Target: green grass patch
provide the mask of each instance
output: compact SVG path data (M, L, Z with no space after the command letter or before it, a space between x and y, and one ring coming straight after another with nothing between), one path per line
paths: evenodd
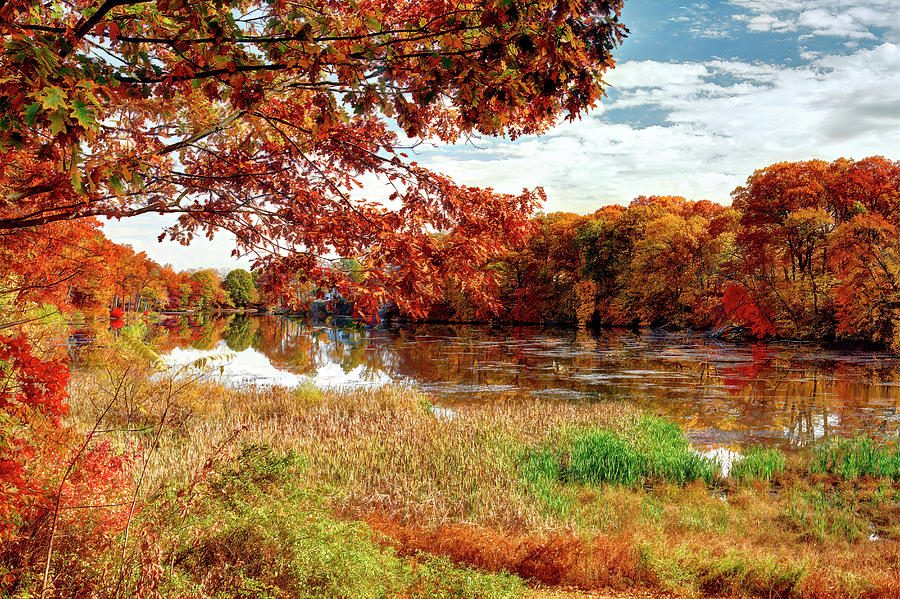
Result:
M621 433L603 428L586 428L567 431L555 436L549 443L528 452L523 462L522 471L528 481L553 480L568 484L590 485L609 484L633 486L647 482L669 482L679 484L700 480L710 483L715 477L719 468L715 462L693 451L683 431L675 424L653 416L642 416L632 427Z
M870 439L863 436L849 439L840 438L830 440L812 448L810 459L810 472L817 473L833 474L846 479L856 479L864 476L887 477L895 480L900 479L900 455L896 447L878 445Z
M770 481L774 474L785 470L786 458L780 450L756 446L749 449L742 458L734 462L731 469L732 478L740 482L755 480Z
M775 597L791 596L806 573L805 565L768 557L756 557L737 550L729 550L723 554L712 550L698 551L695 546L684 544L669 547L662 540L644 542L640 544L640 560L662 587L668 591L690 595L700 594L717 596L724 595Z

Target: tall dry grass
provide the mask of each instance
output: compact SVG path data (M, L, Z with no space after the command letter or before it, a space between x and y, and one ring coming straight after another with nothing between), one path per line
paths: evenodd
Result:
M787 465L749 462L740 478L681 484L653 481L630 486L550 478L537 486L522 470L529 456L542 449L564 455L560 442L581 438L566 431L601 430L624 437L640 429L641 416L623 404L576 405L548 402L525 402L456 408L452 413L433 408L421 394L404 386L349 390L253 388L235 390L202 378L172 379L129 370L126 399L107 414L105 430L120 442L136 444L149 459L144 481L145 494L171 484L184 484L211 459L228 460L237 449L239 439L267 445L278 451L298 450L305 463L297 482L321 491L345 517L365 520L394 538L403 550L441 553L461 562L590 589L640 584L689 596L711 594L812 597L889 597L900 590L900 486L891 479L845 479L832 473L810 474L808 465L793 458ZM71 386L73 422L90 423L121 375L113 373L76 373Z
M150 459L143 483L149 489L186 481L213 455L225 455L237 445L221 446L238 431L241 439L271 446L277 450L298 450L307 462L308 485L337 488L343 505L358 512L376 512L425 525L464 522L516 530L540 531L569 527L573 524L553 517L519 474L522 448L546 442L551 432L566 427L601 427L621 430L638 416L622 404L583 406L546 402L476 406L455 409L452 413L434 409L419 392L404 386L346 390L290 389L271 387L234 389L200 378L177 381L130 371L127 397L107 415L105 427L119 441L139 444ZM107 372L76 373L71 384L72 419L85 424L92 421L103 402L118 384Z

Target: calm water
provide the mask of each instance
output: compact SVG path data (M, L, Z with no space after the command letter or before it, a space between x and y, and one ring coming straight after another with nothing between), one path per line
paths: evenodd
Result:
M697 443L707 445L740 445L756 442L787 448L799 448L820 437L866 433L883 438L896 438L900 429L900 359L888 353L827 349L814 345L794 343L733 344L684 333L581 332L531 327L505 329L462 325L426 325L383 329L317 324L291 318L234 316L209 320L173 319L151 325L147 338L173 365L184 364L204 356L221 356L222 376L236 384L274 384L369 385L401 380L419 388L437 403L448 407L479 402L529 401L535 398L568 402L627 401L683 424ZM80 329L70 339L75 364L87 367L98 354L93 348L118 332Z

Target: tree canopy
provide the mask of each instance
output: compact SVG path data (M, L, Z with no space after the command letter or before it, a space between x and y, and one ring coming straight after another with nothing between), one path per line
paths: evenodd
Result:
M411 310L440 293L440 281L451 278L489 303L491 273L478 269L489 256L522 238L530 214L544 195L540 188L513 195L463 186L408 159L408 148L424 140L455 142L474 134L515 136L542 132L562 118L575 119L604 95L603 72L613 66L612 52L628 30L619 22L622 0L576 1L317 0L300 4L284 0L203 2L196 0L77 0L65 4L0 0L0 196L0 230L10 232L85 217L119 218L148 213L177 214L179 220L160 235L183 242L224 229L236 235L236 255L254 254L269 286L284 287L300 274L368 298L359 307L374 308L388 294ZM323 268L317 257L329 254L358 258L366 269L364 280L355 283L339 269ZM368 192L362 184L377 179L390 190L382 196Z
M256 288L256 284L251 273L243 269L236 269L229 272L223 280L222 285L229 295L235 306L240 307L245 307L250 304L257 302L259 298Z

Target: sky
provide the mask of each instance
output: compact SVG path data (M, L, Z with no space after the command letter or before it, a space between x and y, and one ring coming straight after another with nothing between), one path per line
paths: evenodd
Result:
M720 2L692 2L664 0L626 0L622 19L631 32L616 53L617 67L607 74L608 98L579 121L562 123L543 136L517 139L481 138L472 143L447 146L422 145L413 158L423 165L452 176L458 182L513 193L542 185L549 199L542 210L588 213L613 203L626 205L638 195L675 195L730 204L730 193L757 169L782 161L868 157L878 155L900 160L900 0L727 0ZM171 263L180 268L249 266L249 261L230 259L231 243L226 234L212 241L197 240L187 248L168 242L155 241L168 218L150 215L105 224L105 232L116 242L129 244L161 263Z

